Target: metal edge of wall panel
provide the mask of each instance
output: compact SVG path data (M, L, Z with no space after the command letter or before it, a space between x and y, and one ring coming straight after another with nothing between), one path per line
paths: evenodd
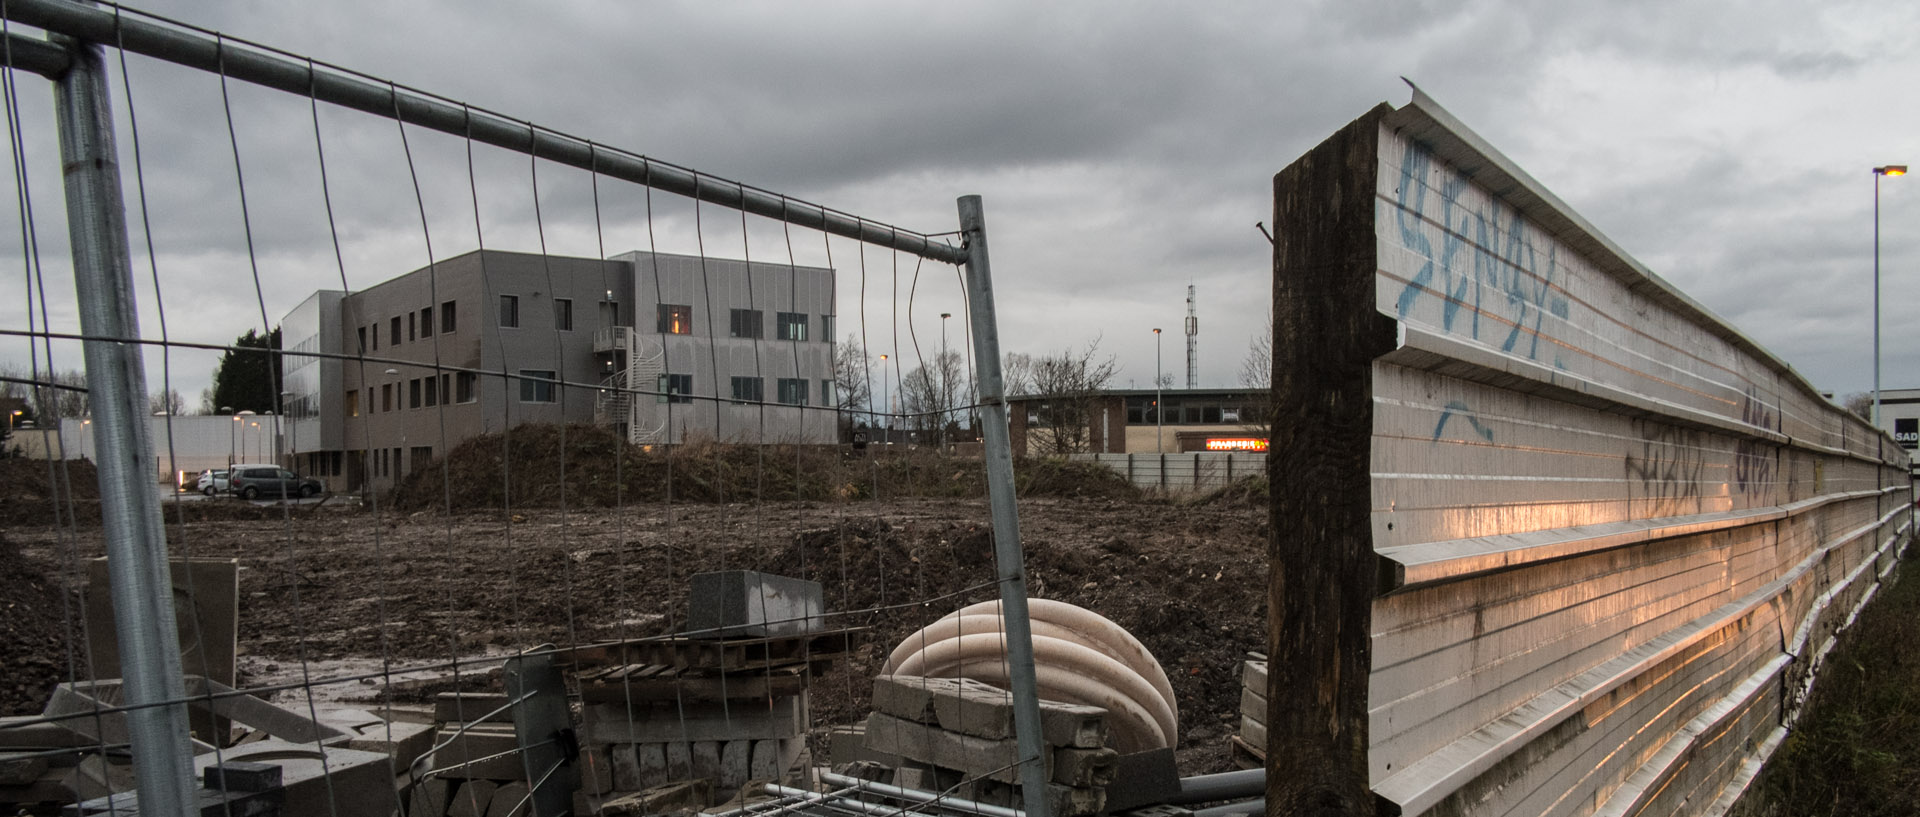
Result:
M1477 184L1506 199L1552 235L1592 260L1598 269L1619 279L1631 290L1660 302L1781 374L1798 389L1822 404L1831 405L1797 370L1633 258L1539 182L1441 106L1411 81L1406 81L1414 94L1410 103L1390 112L1383 123L1433 147L1436 155L1461 168ZM1872 426L1849 415L1850 422L1865 429Z
M1732 625L1778 598L1784 590L1816 568L1835 549L1879 529L1906 508L1900 506L1870 523L1832 538L1780 576L1740 598L1723 605L1707 615L1664 633L1541 693L1492 724L1469 733L1374 785L1374 790L1412 815L1427 811L1566 718L1701 639ZM1876 548L1876 553L1895 547L1902 537L1894 536ZM1821 609L1810 610L1803 622L1817 622ZM1876 558L1863 560L1861 568L1874 564ZM1834 588L1843 588L1851 578L1836 583ZM1793 653L1783 650L1783 657L1794 658Z

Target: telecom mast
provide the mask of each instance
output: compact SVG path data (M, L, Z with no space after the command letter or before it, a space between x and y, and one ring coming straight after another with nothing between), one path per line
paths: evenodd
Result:
M1197 351L1197 320L1195 300L1195 287L1190 284L1187 293L1187 316L1185 320L1186 349L1187 389L1198 389Z

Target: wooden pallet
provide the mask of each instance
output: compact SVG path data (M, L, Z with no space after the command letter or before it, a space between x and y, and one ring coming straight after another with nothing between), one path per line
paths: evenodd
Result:
M1244 769L1265 768L1265 747L1255 747L1240 736L1236 735L1229 738L1230 752L1233 761L1239 768Z
M729 672L811 664L843 657L851 651L854 635L867 628L845 628L799 635L740 639L701 639L673 636L657 637L581 647L561 652L556 659L580 672L596 667L650 665Z
M807 687L809 676L825 671L829 662L822 661L809 664L796 664L750 671L725 673L655 664L638 664L600 668L577 675L582 701L607 703L673 701L702 702L762 700L799 694Z

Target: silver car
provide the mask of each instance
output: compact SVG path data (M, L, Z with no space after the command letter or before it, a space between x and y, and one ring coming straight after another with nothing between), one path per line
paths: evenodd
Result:
M200 472L197 487L200 492L209 497L226 492L229 486L229 471L224 469L211 469Z

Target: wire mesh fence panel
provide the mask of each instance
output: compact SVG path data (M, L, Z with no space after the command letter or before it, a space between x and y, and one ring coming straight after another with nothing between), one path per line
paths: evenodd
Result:
M40 459L8 460L4 549L35 633L0 728L7 755L0 801L47 809L153 808L211 798L325 815L856 808L1097 813L1117 776L1169 786L1182 737L1176 700L1222 672L1231 698L1235 665L1169 674L1154 657L1206 648L1235 657L1258 632L1252 585L1235 624L1179 636L1180 597L1229 556L1195 553L1161 604L1101 606L1104 578L1133 564L1126 516L1086 523L1085 548L1051 544L1024 573L979 200L962 200L962 230L920 234L670 164L310 59L119 7L17 0L6 5L7 105L16 194L6 287L22 295L0 326L13 385L44 440ZM55 185L60 143L90 139L126 194L118 206ZM1032 494L1105 497L1132 490L1101 468L1020 471ZM90 132L53 120L41 67L98 86L59 105L105 115ZM65 286L68 268L122 278L109 293ZM1074 507L1044 515L1043 532L1083 513ZM145 586L119 575L142 558ZM105 373L103 349L128 356Z

